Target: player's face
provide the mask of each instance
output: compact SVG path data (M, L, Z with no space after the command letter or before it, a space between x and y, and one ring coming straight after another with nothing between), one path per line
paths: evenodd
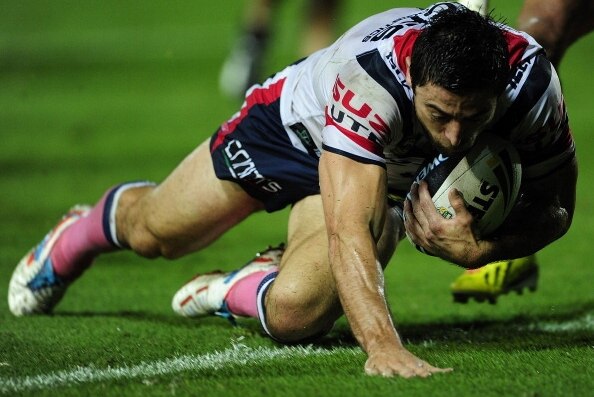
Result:
M468 149L473 145L476 139L493 118L495 112L497 97L489 92L483 92L461 95L455 94L441 87L431 84L415 87L414 103L416 115L437 150L442 154L449 155L459 153Z

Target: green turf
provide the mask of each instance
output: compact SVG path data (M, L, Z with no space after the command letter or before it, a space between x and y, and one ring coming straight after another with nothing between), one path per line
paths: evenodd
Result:
M0 300L0 388L8 395L106 395L302 396L389 395L414 396L589 396L594 388L594 299L591 233L594 228L593 201L592 112L594 41L592 34L569 50L560 70L581 166L575 222L567 237L540 252L541 275L539 292L522 296L505 296L495 305L453 305L447 287L460 271L455 267L418 253L405 243L387 270L386 280L389 302L404 339L413 352L435 364L456 368L452 374L410 380L369 377L361 374L365 357L353 340L343 319L329 337L311 349L321 349L325 354L252 360L248 363L206 367L166 373L75 383L69 380L54 388L10 389L6 385L37 375L48 376L72 372L81 366L97 372L165 362L174 358L202 358L237 347L237 358L260 347L277 353L280 346L262 336L256 321L243 321L235 329L219 318L193 321L176 317L169 308L172 293L193 273L214 268L231 269L245 262L255 251L284 240L287 212L255 216L205 250L174 262L163 260L146 261L124 252L101 257L80 281L73 285L54 316L16 319L9 314L5 299ZM217 93L217 72L237 30L242 3L192 2L89 1L80 2L58 1L22 1L4 5L0 14L0 276L0 296L6 296L8 280L16 263L70 205L80 202L93 203L111 184L136 179L162 180L185 155L236 110L236 104ZM301 25L298 1L282 6L279 24L286 23L271 46L270 72L294 59ZM342 29L376 11L406 3L383 0L371 2L348 1L339 18ZM514 22L520 4L514 0L493 0L499 14Z

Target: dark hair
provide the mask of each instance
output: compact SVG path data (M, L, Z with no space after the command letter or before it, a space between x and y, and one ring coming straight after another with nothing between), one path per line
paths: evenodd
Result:
M502 31L489 16L485 17L464 7L447 9L437 14L421 32L414 45L411 58L410 72L413 88L430 83L459 94L490 90L497 95L504 91L509 76L508 51L507 44Z

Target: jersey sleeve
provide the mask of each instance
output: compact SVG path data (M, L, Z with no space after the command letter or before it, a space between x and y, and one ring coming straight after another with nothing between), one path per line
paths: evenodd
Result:
M524 177L528 180L544 177L560 168L575 156L575 144L569 128L569 122L558 76L548 60L543 56L538 56L534 60L525 81L518 93L508 115L509 119L519 119L519 123L512 134L512 141L517 148L521 157Z
M340 70L335 80L330 98L325 108L325 126L322 131L323 149L331 152L340 154L359 162L376 164L385 167L384 147L395 138L400 120L400 113L396 103L388 91L372 78L360 67L356 64L348 64Z

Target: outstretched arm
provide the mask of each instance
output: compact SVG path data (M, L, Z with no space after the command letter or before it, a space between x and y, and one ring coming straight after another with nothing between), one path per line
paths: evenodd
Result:
M386 174L384 169L378 165L362 164L341 155L324 151L320 161L320 184L329 241L329 258L342 306L356 338L368 356L365 368L367 374L390 376L399 375L404 377L419 376L428 376L433 373L447 371L434 367L410 353L403 345L395 328L388 308L384 291L383 271L378 259L377 244L385 221L386 197Z

